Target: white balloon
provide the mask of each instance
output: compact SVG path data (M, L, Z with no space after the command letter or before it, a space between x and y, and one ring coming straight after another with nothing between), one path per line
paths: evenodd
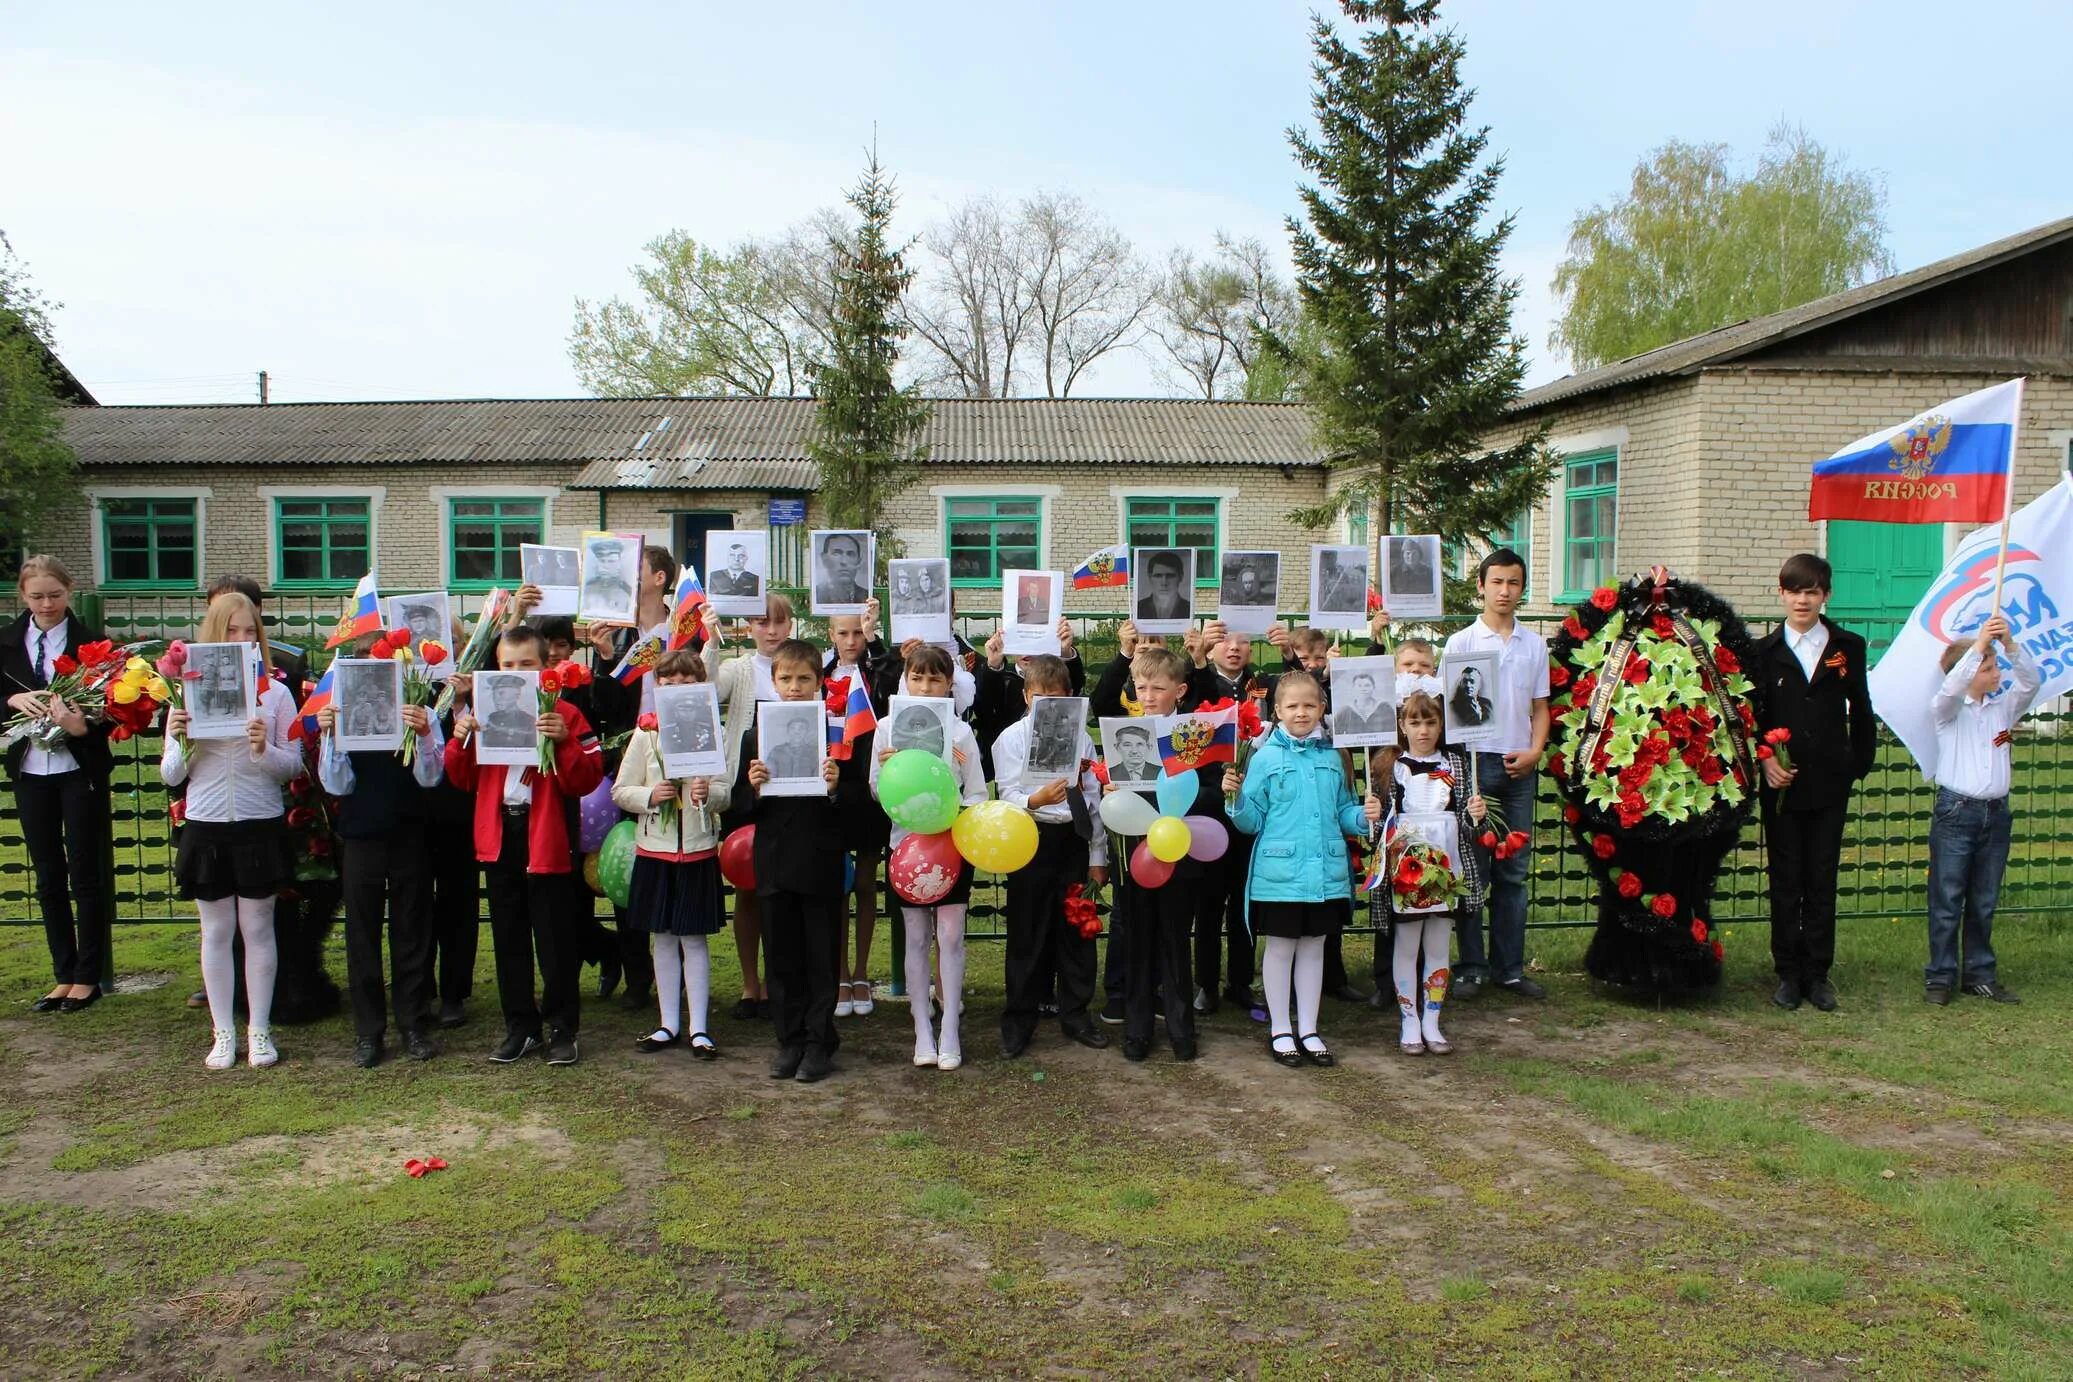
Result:
M1138 793L1128 790L1117 790L1104 797L1101 804L1101 819L1109 829L1123 836L1142 836L1159 817L1158 809Z

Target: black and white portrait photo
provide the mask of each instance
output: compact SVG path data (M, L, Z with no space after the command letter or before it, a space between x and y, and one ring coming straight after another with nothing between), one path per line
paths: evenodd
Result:
M1003 650L1007 656L1060 654L1062 647L1056 628L1062 615L1064 573L1012 569L1004 573L1002 618Z
M1226 551L1221 557L1218 617L1230 632L1256 635L1267 633L1275 623L1280 554L1272 551Z
M1416 619L1437 618L1443 611L1443 590L1440 575L1441 541L1438 535L1387 536L1384 540L1385 559L1382 598L1393 619Z
M956 765L953 752L952 724L955 718L954 702L950 698L916 697L896 694L889 698L887 718L880 731L884 744L898 751L917 749L940 758L955 771Z
M189 717L188 737L197 740L243 738L248 724L257 714L257 689L252 646L244 643L197 643L188 645L188 667L192 676L185 702Z
M1031 724L1023 783L1036 785L1064 778L1077 778L1080 741L1084 732L1088 703L1085 697L1037 697L1031 702L1030 715Z
M1457 746L1472 745L1488 741L1498 732L1501 688L1498 672L1498 655L1494 650L1453 654L1443 658L1440 669L1443 691L1443 711L1447 741Z
M768 570L768 534L764 532L717 530L708 533L706 553L707 595L717 614L728 617L755 617L766 610L765 582Z
M635 618L637 591L641 577L644 536L640 534L592 532L584 534L582 548L582 583L577 613L578 618L592 624L632 624Z
M1152 720L1135 717L1105 717L1100 720L1103 758L1111 782L1117 784L1155 784L1163 774L1162 762L1157 750L1155 729Z
M451 653L453 638L450 616L450 598L445 590L387 597L384 602L386 628L405 630L411 636L413 656L422 642L432 640L448 646ZM434 680L443 680L453 670L453 661L450 657L439 664L420 667L421 671Z
M827 746L824 705L817 701L757 703L757 755L771 778L759 791L764 796L824 796L829 792L821 774Z
M1397 723L1392 659L1384 656L1336 658L1330 662L1331 737L1335 748L1387 747L1397 744Z
M1139 632L1156 635L1183 633L1191 626L1194 610L1196 549L1190 548L1134 548L1131 559L1133 620Z
M889 639L895 649L916 638L931 644L949 643L951 636L949 585L950 564L947 558L902 558L889 561L887 577L888 593Z
M476 756L479 763L524 767L536 765L538 752L539 675L537 671L496 671L478 671L473 678L474 712L479 726Z
M334 664L336 675L334 683L335 735L339 747L346 751L394 751L402 746L405 729L402 720L403 694L403 665L392 659L338 659Z
M1369 555L1366 547L1345 545L1318 545L1311 548L1311 627L1334 631L1357 631L1367 627L1367 595L1369 587Z
M873 572L873 540L871 532L859 530L814 531L809 534L811 595L810 610L814 615L862 615L870 597Z
M722 737L716 688L708 683L658 684L655 688L655 714L664 770L672 779L723 776L726 771L726 755Z
M542 615L573 615L577 612L579 591L581 584L581 556L578 548L530 544L520 544L521 580L540 589L541 601L530 613Z

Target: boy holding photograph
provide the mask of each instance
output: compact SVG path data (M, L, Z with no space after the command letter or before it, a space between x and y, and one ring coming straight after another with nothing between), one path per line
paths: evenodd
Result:
M723 731L731 753L745 738L752 744L758 702L779 700L774 681L773 658L776 650L792 638L795 611L788 597L773 592L765 597L762 613L748 619L751 651L720 662L719 617L709 604L705 614L707 670L717 692L723 715ZM751 888L734 890L734 930L743 994L730 1013L738 1021L770 1016L769 993L759 977L761 925L757 892ZM724 823L723 837L742 822L731 815ZM730 770L738 775L741 759L730 759Z
M844 815L844 848L856 858L851 895L854 901L854 950L842 969L835 1011L837 1017L870 1015L875 1009L874 985L868 973L877 911L877 882L892 824L867 790L875 731L866 733L852 748L850 758L840 761L840 772L849 781L849 796L860 801L859 808ZM837 684L859 681L873 701L874 715L884 715L886 701L877 689L883 685L885 664L894 660L878 632L879 601L872 596L863 615L830 616L828 623L830 647L823 658L823 694Z

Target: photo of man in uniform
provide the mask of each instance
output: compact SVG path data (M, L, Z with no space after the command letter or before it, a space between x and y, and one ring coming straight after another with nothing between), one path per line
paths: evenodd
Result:
M348 739L384 738L394 735L399 725L399 708L394 699L395 689L394 675L387 666L375 667L345 667L340 670L340 700L346 705L342 733Z
M937 575L937 566L933 564L920 567L917 573L918 586L914 613L939 614L947 611L945 584Z
M771 717L776 742L768 748L765 762L772 779L815 779L819 778L822 753L814 742L815 721L813 716L794 713Z
M1462 668L1449 699L1450 724L1462 726L1477 726L1489 724L1494 716L1494 703L1486 693L1484 674L1479 666L1470 665Z
M943 726L938 716L924 706L911 705L903 707L894 717L889 732L888 744L896 750L917 749L938 757L943 757L945 751Z
M748 569L749 552L746 544L736 542L729 544L726 554L727 566L712 576L708 593L713 596L732 597L754 597L761 593L761 576Z
M634 588L626 570L625 544L613 536L589 540L586 550L585 576L581 597L581 610L587 614L621 614L628 619L632 618L635 602Z
M525 699L531 689L526 678L478 674L477 682L487 682L489 710L480 723L485 744L491 747L509 749L531 746L538 740L536 706L525 705Z

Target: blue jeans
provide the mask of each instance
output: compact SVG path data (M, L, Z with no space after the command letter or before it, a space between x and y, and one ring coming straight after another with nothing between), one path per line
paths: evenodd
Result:
M1962 977L1964 985L1995 982L1997 974L1990 934L2011 842L2011 816L2007 799L1979 800L1939 788L1934 808L1930 836L1929 897L1929 963L1925 970L1925 983L1953 985Z
M1488 884L1482 910L1464 914L1458 926L1461 974L1506 983L1524 977L1527 895L1531 846L1501 861L1485 850L1479 854ZM1532 833L1538 772L1517 779L1507 776L1501 754L1477 753L1473 755L1478 789L1488 805L1501 813L1510 828ZM1483 930L1483 913L1489 914L1488 949L1486 953Z

